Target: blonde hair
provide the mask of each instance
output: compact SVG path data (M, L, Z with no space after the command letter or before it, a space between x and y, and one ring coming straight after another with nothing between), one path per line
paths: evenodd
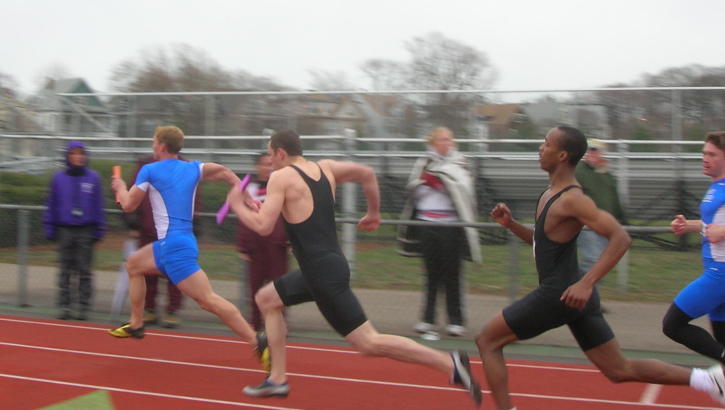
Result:
M166 145L168 152L172 154L178 154L183 147L184 137L183 131L179 128L175 126L160 126L156 128L154 136L157 138L158 142Z
M430 131L426 137L426 143L429 144L433 143L433 142L437 136L443 133L448 133L452 135L453 137L453 133L449 128L440 126L434 128Z

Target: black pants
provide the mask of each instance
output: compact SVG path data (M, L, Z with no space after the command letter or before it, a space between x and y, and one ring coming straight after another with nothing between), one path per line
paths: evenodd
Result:
M448 319L449 324L456 325L464 325L464 319L462 311L462 302L463 296L461 278L462 256L465 237L462 227L445 227L421 226L420 231L421 248L426 271L426 300L423 315L423 321L429 323L435 323L435 312L437 295L440 285L445 288Z
M663 319L663 333L673 340L687 347L696 352L725 364L725 322L711 321L712 335L704 329L690 323L694 318L689 316L673 302Z
M78 292L77 299L80 310L89 310L93 289L91 268L94 240L95 226L91 225L84 226L64 226L58 227L58 246L60 261L60 267L58 305L62 308L70 308L72 302L71 287L71 278L74 273L78 278Z

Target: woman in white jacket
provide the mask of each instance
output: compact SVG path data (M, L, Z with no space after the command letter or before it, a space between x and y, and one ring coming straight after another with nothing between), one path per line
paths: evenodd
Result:
M440 339L435 323L435 309L438 290L441 285L445 288L448 320L447 333L453 336L462 336L465 332L464 301L464 284L462 272L463 258L480 263L481 257L477 229L468 227L424 226L401 226L399 231L402 248L401 253L407 256L423 256L426 273L426 297L421 321L413 328L429 341ZM408 197L401 219L412 219L435 222L475 222L476 206L474 184L466 159L456 150L452 131L443 127L436 127L427 136L428 155L415 163L407 184Z

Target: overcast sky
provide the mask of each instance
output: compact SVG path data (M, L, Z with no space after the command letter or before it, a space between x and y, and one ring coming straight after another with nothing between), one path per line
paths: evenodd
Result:
M494 89L583 88L636 80L643 73L656 73L665 68L696 63L711 66L725 66L725 1L713 0L496 0L419 0L409 1L387 0L227 0L126 0L113 2L92 0L1 0L0 5L0 72L12 76L26 94L39 86L38 79L56 64L64 67L74 76L85 77L96 91L111 91L108 82L112 67L124 59L138 57L141 50L182 42L203 50L226 70L245 70L256 75L266 75L292 87L308 88L311 69L346 72L350 80L367 88L359 69L360 64L371 57L407 61L406 40L435 31L486 53L499 75Z

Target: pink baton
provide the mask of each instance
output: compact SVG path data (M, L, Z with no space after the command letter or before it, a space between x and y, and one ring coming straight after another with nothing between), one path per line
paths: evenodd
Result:
M230 207L228 202L225 202L219 210L216 215L216 222L219 226L223 222L227 215L229 211ZM244 191L246 187L249 183L251 179L251 175L247 174L242 180L239 185L239 190Z

